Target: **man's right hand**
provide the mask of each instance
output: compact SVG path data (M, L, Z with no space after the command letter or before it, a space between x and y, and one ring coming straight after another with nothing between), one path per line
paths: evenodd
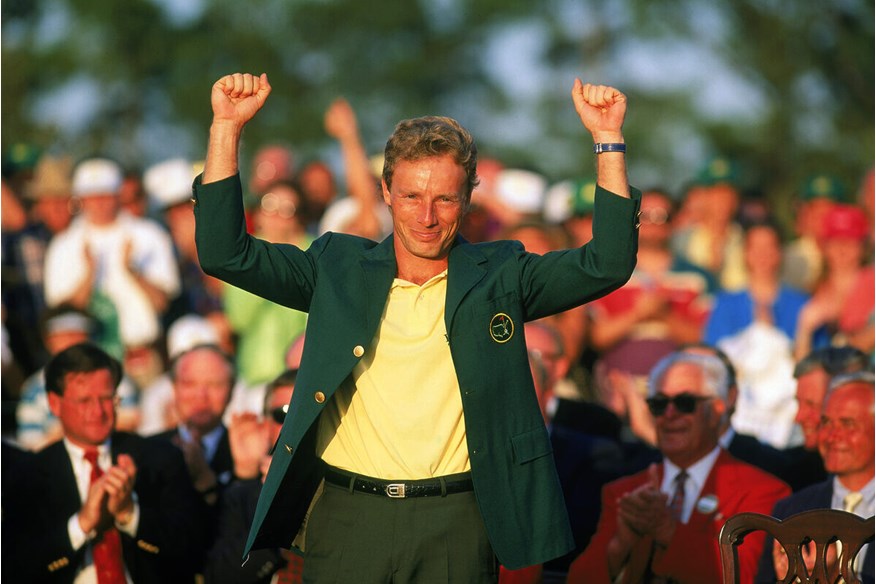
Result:
M264 104L271 90L266 73L257 76L247 73L235 73L221 78L213 84L211 95L211 101L215 123L220 122L230 122L241 127L254 117Z

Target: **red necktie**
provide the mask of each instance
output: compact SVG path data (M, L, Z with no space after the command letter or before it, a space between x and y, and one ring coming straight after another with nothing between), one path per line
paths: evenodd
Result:
M277 580L278 584L301 584L303 581L302 577L303 571L303 558L300 556L288 550L283 549L280 554L289 562L277 572L278 579Z
M93 543L92 550L93 560L97 575L97 584L125 584L126 581L120 534L115 527L110 527L96 537ZM85 451L85 458L91 465L90 485L104 474L97 462L98 451L94 449Z

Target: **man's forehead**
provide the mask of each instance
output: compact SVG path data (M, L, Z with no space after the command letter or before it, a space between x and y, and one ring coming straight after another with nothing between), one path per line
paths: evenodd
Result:
M103 369L87 372L69 372L64 375L65 387L65 392L72 390L81 392L96 391L102 391L107 388L114 389L112 376L109 370Z
M704 374L702 370L697 364L682 362L671 365L667 370L663 377L661 385L665 387L670 385L673 386L681 384L686 384L692 386L687 389L701 389L704 379Z
M833 417L851 417L863 419L869 416L872 420L874 413L874 403L873 386L865 383L850 383L835 389L828 397L824 405L824 414Z

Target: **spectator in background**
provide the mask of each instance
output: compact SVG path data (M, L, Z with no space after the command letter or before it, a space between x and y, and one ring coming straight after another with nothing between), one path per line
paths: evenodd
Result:
M173 385L168 368L151 383L140 390L141 413L141 422L138 430L141 435L152 435L164 432L176 427L178 422L174 401ZM176 319L167 330L166 339L166 353L171 364L182 353L200 345L216 345L222 347L225 352L230 353L227 347L222 345L221 336L212 323L205 318L194 314L189 314Z
M741 511L766 513L782 497L791 492L786 485L771 475L735 459L720 448L718 441L722 421L728 414L727 400L728 380L725 366L715 356L675 353L666 357L655 368L650 379L648 405L656 422L659 449L663 455L663 462L635 475L610 483L603 490L602 511L596 533L585 551L572 564L567 581L594 584L614 582L623 570L625 582L647 582L654 578L682 583L697 584L720 581L722 574L718 549L718 533L726 518ZM751 582L763 547L763 534L754 533L738 548L743 582Z
M818 432L823 404L832 378L839 375L857 373L871 369L867 355L860 351L851 347L826 347L812 352L797 363L794 369L796 384L795 400L797 408L794 420L801 430L803 438L802 445L785 450L788 471L783 475L794 491L824 479L826 475L821 457L818 452Z
M845 202L846 188L838 177L824 173L809 176L799 189L794 202L794 229L796 237L785 246L782 280L789 285L809 293L813 292L823 270L823 262L822 251L819 243L821 232L825 217L835 204Z
M260 549L251 551L248 560L241 567L241 552L245 546L250 524L253 519L263 479L272 458L271 447L277 440L290 403L297 375L297 369L286 371L267 384L261 419L253 414L241 418L229 427L230 441L239 479L226 490L221 503L215 541L208 554L204 580L209 584L268 584L275 581L290 584L301 583L303 557L284 549ZM282 575L274 577L278 570Z
M43 367L27 379L22 386L21 397L16 407L17 441L20 446L33 450L38 450L62 436L62 429L59 420L52 414L46 389L45 372ZM70 305L60 305L45 311L41 317L39 329L43 343L50 355L53 356L74 345L89 341L95 332L97 324L90 315ZM140 419L140 412L137 389L128 377L123 376L118 385L117 392L119 399L115 420L117 430L133 432L137 429Z
M224 310L232 329L237 337L236 361L239 373L244 382L251 388L263 385L278 375L284 369L283 360L285 350L296 337L303 332L307 321L307 314L285 307L231 285L224 285L223 290ZM300 188L294 181L283 181L273 184L261 198L253 216L256 237L274 243L291 244L306 250L314 240L307 232L302 218L307 215L307 201L302 197Z
M83 212L67 229L52 240L46 255L45 290L48 305L53 306L67 302L81 309L86 309L100 321L104 334L99 343L109 351L124 357L126 370L131 375L135 374L131 357L143 349L151 349L162 337L161 318L170 300L179 293L179 276L174 258L171 239L157 223L148 219L136 217L121 209L118 196L123 177L120 166L111 160L95 158L83 161L75 169L73 179L73 194L80 202Z
M872 267L865 266L868 257L870 226L865 212L859 207L853 205L835 204L825 216L821 234L821 247L824 259L824 271L816 286L811 299L801 311L795 353L798 358L828 343L835 345L844 345L854 338L864 350L871 351L873 346L872 332L873 328L872 317L874 304ZM825 326L830 340L813 336ZM849 302L853 298L857 300L856 305Z
M837 376L831 380L828 395L821 410L817 441L817 446L831 478L813 485L777 502L770 515L780 519L808 510L829 508L851 512L865 519L874 515L874 462L876 455L874 444L874 376L869 371ZM778 543L767 538L757 577L758 584L773 584L787 571L788 561L784 551ZM862 582L872 584L874 580L874 546L871 542L860 551L853 565L854 572ZM814 550L810 549L808 555L804 550L804 560L810 572L814 564Z
M640 438L654 444L654 431L644 406L647 375L658 361L682 345L700 340L709 313L714 280L707 272L673 253L670 246L674 208L669 195L658 188L643 192L636 268L630 280L621 288L590 304L588 308L591 316L590 343L600 355L597 369L602 377L601 383L614 384L620 392L627 392L633 430Z
M687 260L711 273L717 280L720 287L727 290L737 290L745 285L746 277L743 256L743 236L741 227L735 220L740 201L739 180L739 170L734 162L725 157L716 157L708 162L688 187L685 199L695 201L705 209L689 214L697 219L676 232L673 245L675 250Z
M794 436L793 415L793 393L794 339L806 332L797 328L798 317L807 299L806 294L781 283L780 276L782 257L782 243L778 227L770 222L748 225L744 232L744 257L748 275L746 288L735 291L725 291L718 294L703 337L707 344L718 346L727 353L737 368L740 394L733 420L734 429L742 433L751 435L778 448L785 448L799 442L799 436Z
M200 498L199 513L207 537L205 541L206 551L215 537L220 503L225 492L236 478L234 461L232 456L228 429L222 421L230 399L236 376L233 360L215 345L198 345L178 355L171 365L170 371L174 392L174 405L178 420L177 428L155 435L157 439L168 441L180 449L184 457L191 483ZM197 559L198 567L203 568L205 555Z
M112 582L163 583L171 579L179 582L192 581L195 561L201 554L201 536L195 513L196 498L187 481L184 463L178 452L168 445L131 434L114 431L116 390L122 374L120 363L93 344L79 343L55 355L46 367L46 381L51 409L61 422L64 437L37 454L41 502L32 512L34 525L40 537L17 561L40 569L42 582L103 582L106 575Z

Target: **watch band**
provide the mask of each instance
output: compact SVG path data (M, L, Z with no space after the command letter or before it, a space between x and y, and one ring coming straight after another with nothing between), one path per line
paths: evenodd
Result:
M593 148L594 154L600 154L604 152L615 152L626 153L626 147L625 143L595 143Z

